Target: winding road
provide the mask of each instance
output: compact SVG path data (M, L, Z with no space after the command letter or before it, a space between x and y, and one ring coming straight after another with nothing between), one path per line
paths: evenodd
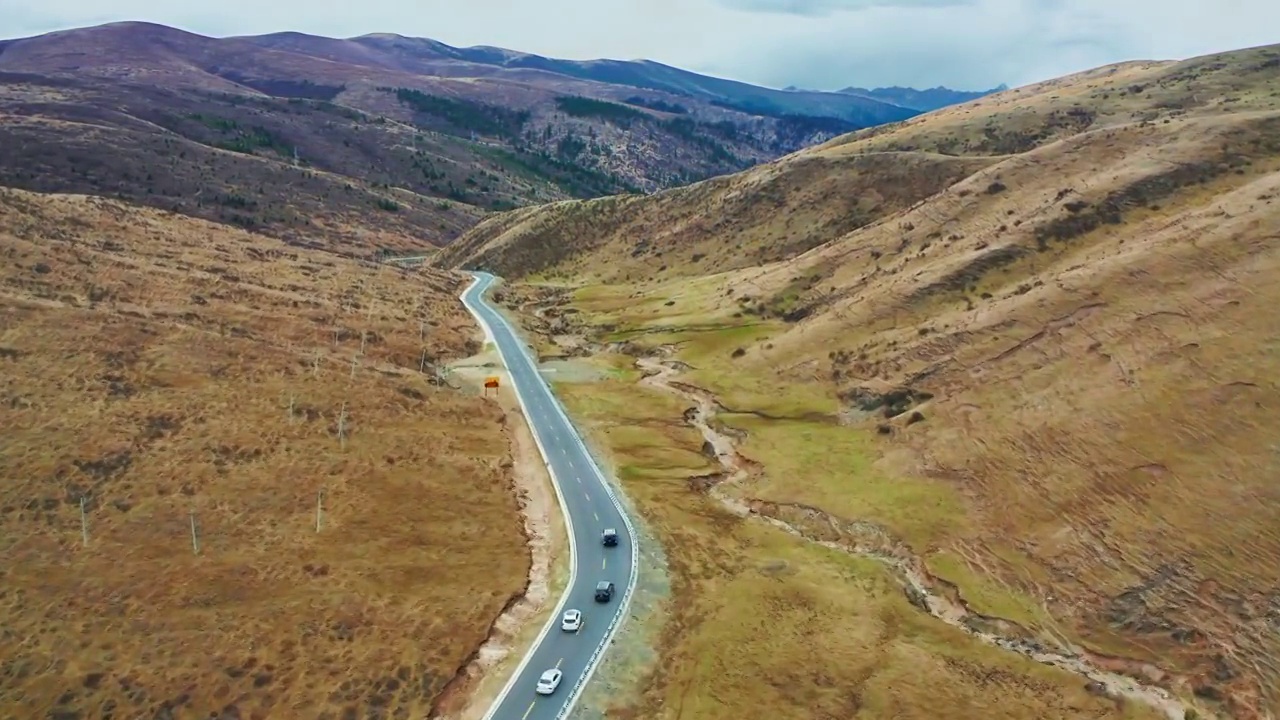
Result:
M476 272L472 283L460 297L465 306L476 317L507 368L519 402L553 482L569 535L571 571L567 587L548 621L485 716L485 720L561 720L569 715L627 612L636 581L636 549L634 529L609 484L562 407L539 372L530 350L520 341L512 325L483 297L497 278L488 273ZM564 675L557 690L549 696L535 694L538 677L550 668L559 668ZM584 625L575 633L561 631L560 622L563 611L572 608L582 610ZM611 581L617 589L609 603L596 603L593 594L599 581ZM604 548L600 533L606 528L617 529L618 545Z

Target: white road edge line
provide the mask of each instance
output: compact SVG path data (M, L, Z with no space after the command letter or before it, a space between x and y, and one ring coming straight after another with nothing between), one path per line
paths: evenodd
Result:
M484 715L484 720L491 720L504 701L532 658L535 650L550 632L561 614L576 580L578 555L571 516L559 480L537 431L533 426L532 416L524 396L507 359L483 316L466 301L467 294L481 282L481 276L473 275L473 281L459 296L460 301L476 319L499 355L508 371L520 405L538 449L548 470L566 526L570 550L570 577L554 610L515 670L511 674L507 682Z

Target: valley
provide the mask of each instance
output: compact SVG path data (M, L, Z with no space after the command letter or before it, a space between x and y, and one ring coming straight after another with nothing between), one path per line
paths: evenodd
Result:
M1271 414L1278 392L1268 374L1277 327L1268 311L1280 224L1275 202L1280 185L1280 98L1269 83L1280 49L1265 47L1178 62L1129 63L1016 89L891 125L847 135L766 165L647 198L606 198L517 211L487 219L439 255L440 264L485 269L516 281L506 293L544 357L613 367L613 380L558 384L570 407L608 451L669 556L675 615L660 627L660 663L623 716L714 717L759 706L784 715L811 706L844 717L904 716L1058 717L1115 716L1267 718L1280 712L1275 657L1277 525ZM782 552L804 538L811 553L853 554L840 581L813 576L816 560L798 563ZM752 627L768 626L768 650L736 652L733 668L706 664L715 643L750 648ZM846 676L873 647L881 658L907 658L929 690L892 675L892 661ZM1067 689L1110 699L1108 708L1035 706ZM841 611L852 589L874 578L898 591ZM817 654L841 660L814 665L813 618L831 640L865 638L859 650L825 645ZM750 677L791 673L794 693L751 688ZM897 618L826 632L872 606ZM927 662L952 669L1012 662L976 675L918 671ZM1041 678L1035 701L1016 699L1031 677ZM641 377L664 362L662 388ZM926 640L949 627L971 639Z
M573 60L382 33L339 39L291 32L215 38L144 22L121 22L0 42L0 444L0 618L0 701L27 717L422 717L481 720L492 704L548 719L590 678L572 718L716 720L726 717L1271 720L1280 715L1280 515L1275 411L1280 257L1280 45L1178 60L1124 62L1011 89L774 89L703 75L651 61ZM491 299L525 336L538 366L500 367L518 345L458 299L475 269L501 276ZM554 615L561 597L586 597L588 633L563 634ZM626 529L619 553L592 547L589 569L570 565L604 525ZM567 669L560 695L534 694L533 683L550 666ZM603 605L589 605L598 579L616 583Z

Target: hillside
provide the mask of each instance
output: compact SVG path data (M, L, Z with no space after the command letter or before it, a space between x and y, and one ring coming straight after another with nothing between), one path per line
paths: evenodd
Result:
M530 559L521 529L503 415L497 405L434 383L435 364L477 351L476 328L456 299L461 279L435 270L402 275L227 227L97 198L43 195L0 189L0 428L0 551L5 559L0 575L0 701L11 717L319 717L391 712L424 716L486 638L498 614L523 592Z
M381 35L341 40L290 33L248 38L214 39L148 23L116 23L0 43L0 184L36 191L87 193L117 198L256 230L296 243L315 242L344 253L367 254L378 248L413 252L447 243L488 212L563 199L652 191L744 168L857 128L907 118L915 112L873 100L832 93L811 93L808 100L750 108L753 98L791 95L665 68L662 75L683 78L686 90L655 81L641 87L576 69L605 66L547 60L543 69L486 61L484 52L451 48L432 41Z
M755 695L744 679L696 674L696 640L751 611L725 601L716 586L740 575L709 571L693 537L722 537L734 512L885 567L931 619L996 647L1074 672L1096 692L1172 717L1269 718L1279 714L1280 500L1276 493L1275 347L1280 257L1280 93L1274 88L1280 45L1178 61L1125 63L1000 93L884 127L847 135L746 172L645 198L599 199L497 215L478 226L439 259L533 282L512 289L544 354L582 355L623 368L641 357L642 387L682 395L684 423L718 448L736 446L722 470L691 470L681 490L671 462L640 458L622 436L599 439L629 462L629 490L693 509L665 535L681 594L649 690L634 700L639 718L675 701L703 709L690 717L726 716L725 697L785 716L806 701ZM796 668L801 632L772 617L769 650L738 655L749 678ZM614 415L641 404L633 376L579 391L576 413L606 423L605 398L617 396ZM928 687L896 684L906 717L926 717L931 700L969 686L943 675ZM814 615L838 615L838 601L800 579L777 581ZM878 697L886 681L855 673L844 681L862 698ZM942 644L910 651L919 663L956 667ZM760 539L714 552L764 563ZM858 650L902 658L899 640ZM1002 694L1023 682L993 669ZM865 591L867 571L850 570L849 585ZM1022 700L991 700L1011 717ZM1026 717L1078 716L1040 707Z
M1194 119L1237 121L1250 111L1268 111L1277 100L1261 85L1270 75L1269 48L1187 61L1126 63L1007 91L903 121L845 135L735 175L714 178L645 198L607 197L582 203L566 202L489 217L457 241L440 259L440 264L484 267L509 277L538 272L606 280L693 276L749 267L786 258L882 220L932 196L982 167L994 167L1067 138L1117 146L1104 129L1135 126L1150 132L1173 131Z

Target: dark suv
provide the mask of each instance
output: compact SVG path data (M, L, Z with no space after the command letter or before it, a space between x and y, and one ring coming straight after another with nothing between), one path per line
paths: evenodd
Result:
M607 581L600 581L596 587L594 597L596 602L605 603L610 601L614 593L614 583Z
M617 546L618 542L618 535L616 529L612 528L607 528L602 533L602 544L607 547Z

